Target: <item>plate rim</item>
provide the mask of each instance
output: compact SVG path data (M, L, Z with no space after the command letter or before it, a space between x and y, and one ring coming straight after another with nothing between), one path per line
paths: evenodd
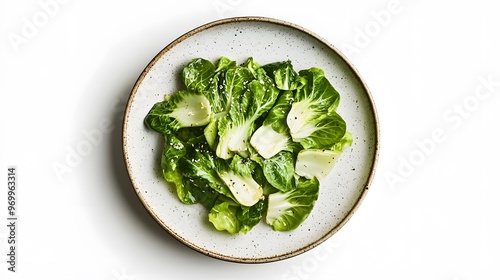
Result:
M155 55L141 72L133 86L125 106L124 115L122 123L122 152L127 174L135 193L143 206L156 222L168 233L183 244L192 249L205 255L213 258L231 262L252 264L273 262L290 258L306 252L316 247L324 242L336 233L349 221L360 206L366 196L374 178L379 158L380 148L380 127L378 115L374 99L370 90L358 70L348 58L336 47L328 41L314 32L297 24L284 20L270 17L258 16L236 16L217 20L209 22L194 28L178 37L164 47ZM361 85L368 101L374 123L374 148L373 157L370 162L370 171L364 185L361 193L352 207L343 219L334 227L324 235L308 245L302 247L287 253L271 256L248 258L237 257L220 254L207 249L202 248L184 238L173 230L161 220L141 193L133 177L127 147L127 141L128 121L131 107L139 86L150 70L162 57L166 53L184 40L210 28L234 22L261 22L274 24L294 29L304 33L314 38L338 55L353 73L355 77Z

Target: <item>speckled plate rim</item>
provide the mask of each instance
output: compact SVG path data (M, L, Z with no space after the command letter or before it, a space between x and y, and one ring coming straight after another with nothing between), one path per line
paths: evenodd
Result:
M378 161L380 146L380 130L378 116L375 104L371 93L367 85L353 64L336 47L320 36L313 32L299 25L283 20L268 17L254 16L246 16L244 17L232 17L213 21L195 28L179 37L165 47L150 61L136 81L130 95L126 105L122 126L122 147L125 164L128 175L136 194L143 205L148 212L159 225L176 239L188 247L210 257L226 261L251 264L252 263L267 263L287 259L299 255L312 249L321 244L341 229L355 213L366 196L374 176L376 167ZM309 245L298 249L292 252L280 255L258 258L241 258L223 255L200 247L190 242L174 231L160 219L140 192L132 175L132 170L127 149L127 137L128 121L131 105L137 92L139 86L150 70L164 54L186 39L213 27L235 22L264 22L280 25L294 29L304 33L316 39L339 56L343 61L348 66L362 86L371 109L375 133L374 138L375 146L369 174L367 178L362 192L351 209L341 222L325 235Z

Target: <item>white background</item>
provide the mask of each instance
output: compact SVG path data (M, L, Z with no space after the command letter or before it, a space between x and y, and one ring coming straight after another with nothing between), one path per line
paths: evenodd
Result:
M496 1L431 1L427 0L319 1L220 0L164 1L157 0L123 1L32 0L18 1L0 0L0 231L0 279L92 279L114 280L143 279L415 279L438 280L500 279L499 163L500 77L500 20ZM381 151L376 174L367 197L352 219L326 243L302 255L280 262L255 265L231 263L207 257L182 245L156 224L137 199L126 174L121 152L121 121L126 100L135 81L150 59L167 44L191 29L221 18L246 15L266 16L293 22L315 32L339 48L358 69L370 88L377 106L381 128ZM18 178L17 205L17 273L8 272L7 260L7 166L16 166ZM88 136L101 134L90 142Z

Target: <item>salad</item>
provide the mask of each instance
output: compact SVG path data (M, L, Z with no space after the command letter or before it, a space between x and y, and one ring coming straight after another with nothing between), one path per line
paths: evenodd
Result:
M262 65L249 58L241 64L226 57L222 57L214 63L204 58L193 59L182 69L182 78L185 88L167 95L163 100L154 104L143 121L148 128L161 134L164 140L161 158L161 169L165 180L173 185L180 201L185 204L202 204L207 210L208 221L218 230L232 234L247 233L262 220L276 231L288 231L296 229L310 214L318 197L321 179L328 175L344 149L352 144L352 135L347 129L345 120L336 112L341 96L327 79L323 70L317 68L295 71L290 60Z

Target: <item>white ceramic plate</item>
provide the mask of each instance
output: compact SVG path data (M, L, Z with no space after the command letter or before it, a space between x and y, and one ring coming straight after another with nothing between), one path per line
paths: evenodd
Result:
M379 133L376 112L370 92L357 71L337 49L314 33L294 24L275 19L258 17L238 17L211 22L188 32L171 43L155 56L139 77L131 93L125 113L123 132L123 148L126 165L133 186L139 198L155 220L169 233L186 245L209 256L229 261L248 263L259 263L280 260L300 254L320 244L340 229L353 214L365 195L373 176L378 154ZM345 120L354 137L354 144L343 153L330 175L321 182L319 198L311 214L296 230L288 232L276 232L263 221L246 234L233 235L215 230L208 222L207 213L201 205L182 205L172 189L162 178L159 162L163 144L161 135L145 128L143 121L153 104L162 100L163 96L182 88L180 72L184 65L198 56L216 62L222 55L241 63L250 56L261 65L273 62L291 60L296 70L318 67L324 70L327 77L342 96L338 111Z

